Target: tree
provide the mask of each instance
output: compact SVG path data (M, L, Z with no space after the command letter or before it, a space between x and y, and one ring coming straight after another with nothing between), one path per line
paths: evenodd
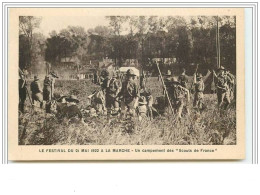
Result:
M50 38L47 39L46 58L47 61L52 62L60 61L62 57L68 57L75 56L75 55L80 59L82 60L84 55L87 53L88 44L87 41L87 34L84 29L83 27L77 26L69 26L65 29L62 29L58 34L54 31L50 33Z
M33 37L35 30L35 29L39 28L41 22L41 18L36 17L32 16L19 16L19 49L23 49L23 51L19 50L19 55L20 53L19 60L20 58L19 65L20 67L25 68L31 67L32 63L32 58L34 50L33 45Z
M121 38L121 33L123 30L123 24L127 21L128 17L124 16L108 16L105 18L109 20L109 25L112 29L113 35L110 40L111 40L111 44L113 47L112 57L114 55L115 63L117 66L122 66L122 54L121 50L123 41L124 41L122 37Z

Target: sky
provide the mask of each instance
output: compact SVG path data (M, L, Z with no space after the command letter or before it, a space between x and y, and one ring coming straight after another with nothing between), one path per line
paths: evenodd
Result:
M80 26L85 28L86 31L86 33L89 28L93 28L99 25L107 26L109 25L109 21L102 16L86 16L88 17L80 16L72 16L74 17L68 16L43 16L42 19L40 26L40 27L37 31L37 32L41 32L44 36L49 37L49 33L53 31L54 29L57 33L58 32L62 29L66 28L69 26Z
M53 31L54 29L58 34L61 29L65 29L69 26L80 26L84 28L85 28L86 33L88 29L93 28L100 25L103 26L109 26L109 20L107 19L103 16L41 16L42 20L40 26L41 27L35 31L38 32L42 33L45 37L49 37L49 33ZM125 26L123 24L123 30L120 34L124 34L128 32L127 30L128 26L126 23ZM185 20L189 22L190 20L190 16L182 16Z

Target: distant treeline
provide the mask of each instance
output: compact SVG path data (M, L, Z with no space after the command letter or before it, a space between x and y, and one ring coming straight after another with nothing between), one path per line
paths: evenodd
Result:
M32 70L41 70L44 65L43 61L47 61L54 65L60 62L62 58L67 57L76 56L79 64L85 64L92 60L100 60L107 57L114 60L117 66L122 66L125 59L138 59L143 69L153 71L155 68L150 59L157 58L167 65L175 64L186 67L192 64L198 64L206 69L212 69L217 67L217 52L216 43L217 21L219 25L220 50L221 58L221 64L234 73L236 69L236 17L224 16L219 17L215 16L174 17L140 16L109 16L105 18L109 21L109 26L98 26L93 29L86 30L82 27L78 26L69 26L65 29L59 30L61 32L51 31L48 38L39 33L36 33L36 29L40 27L41 19L33 16L20 16L19 53L19 64L21 68L26 68Z

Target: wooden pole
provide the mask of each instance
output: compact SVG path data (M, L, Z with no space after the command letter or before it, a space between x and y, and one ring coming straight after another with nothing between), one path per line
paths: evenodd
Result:
M165 85L161 72L157 61L156 63L158 69L159 73L159 74L161 78L162 83L165 90L166 95L171 109L171 110L174 115L174 111L169 97L168 92Z
M218 19L219 21L219 19L217 15L217 26L218 34L217 32L218 36L218 59L219 65L218 63L218 68L220 68L221 64L221 58L220 47L220 43L219 30Z
M217 68L219 68L219 59L218 46L218 20L217 18L216 31L216 52L217 64Z

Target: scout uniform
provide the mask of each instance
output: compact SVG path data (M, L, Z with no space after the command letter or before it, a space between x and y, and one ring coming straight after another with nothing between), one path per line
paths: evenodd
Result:
M108 76L109 76L109 72L107 70L103 70L101 73L100 84L102 90L105 91L107 87L107 83L109 79Z
M109 120L110 116L112 108L112 106L117 113L119 110L119 106L118 95L121 89L121 82L117 79L117 75L116 72L113 72L113 74L112 79L109 79L106 84L107 84L106 91L106 101L107 115Z
M55 80L56 78L60 78L53 72L52 72L47 76L45 77L44 81L43 96L43 100L45 101L49 101L53 98L54 94L54 90Z
M52 96L52 82L50 76L46 76L44 80L43 95L43 100L46 101L50 101Z
M24 112L24 105L26 98L27 94L26 93L26 87L27 83L24 77L24 74L21 74L21 76L19 80L19 109L23 114Z
M230 95L229 88L227 82L228 80L224 72L225 70L225 69L222 65L219 69L219 74L217 76L217 82L216 86L217 88L217 92L218 104L220 108L224 103L226 103L225 108L227 107L230 102Z
M178 118L182 118L183 108L185 106L184 101L187 96L188 102L189 100L189 90L181 86L181 84L176 80L178 79L173 78L172 87L171 85L172 90L171 91L171 95L170 95L172 99L173 105L173 107ZM187 105L186 107L188 114L189 112Z
M136 76L133 71L134 70L129 69L126 74L127 78L127 80L123 82L122 87L120 94L122 97L121 110L124 116L127 108L127 110L130 114L132 116L136 115L135 114L135 109L137 106L139 94L139 87L137 83L132 79L129 78L133 78Z
M203 93L205 88L204 83L202 78L202 74L199 74L197 77L197 82L193 85L195 86L195 90L194 99L193 106L199 109L202 109L203 107L203 101L204 95Z
M31 84L32 98L32 102L34 106L34 101L38 101L40 102L40 106L42 109L43 104L43 100L41 87L40 86L39 79L36 75L34 78L34 80Z

